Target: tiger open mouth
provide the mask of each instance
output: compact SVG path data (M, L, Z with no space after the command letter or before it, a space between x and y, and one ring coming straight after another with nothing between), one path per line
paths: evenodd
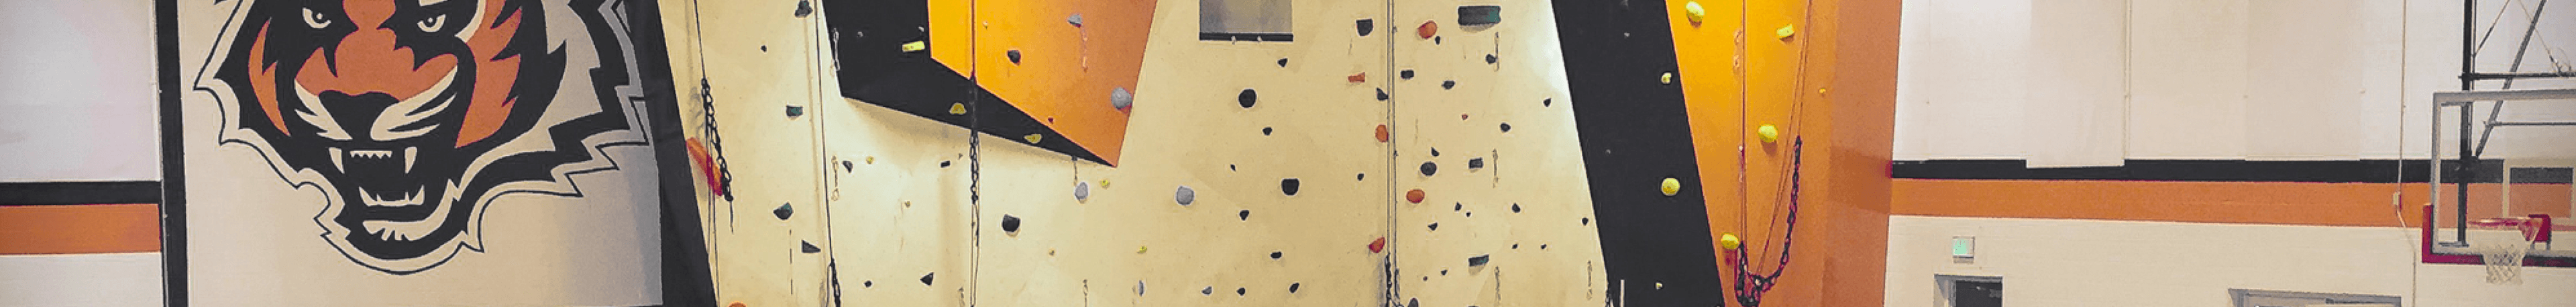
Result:
M337 91L314 93L296 83L296 93L310 104L294 113L315 128L321 137L330 163L322 173L335 179L334 184L348 204L338 220L367 235L383 242L407 242L429 237L443 227L454 206L443 200L454 199L446 192L455 190L454 174L425 174L419 166L426 159L436 160L453 150L441 129L446 116L442 116L462 95L452 89L460 74L452 69L436 83L418 94L399 100L380 92L351 95ZM338 117L333 110L350 116L373 112L364 117Z

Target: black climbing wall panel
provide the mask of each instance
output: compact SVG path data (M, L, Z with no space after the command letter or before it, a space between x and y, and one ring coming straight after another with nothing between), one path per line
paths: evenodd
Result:
M1682 88L1677 84L1660 84L1657 76L1677 70L1674 45L1662 2L1553 1L1573 110L1597 217L1607 277L1612 283L1625 283L1624 295L1612 297L1624 306L1719 306L1724 297L1701 189L1687 188L1677 195L1665 196L1657 188L1664 178L1677 178L1687 187L1696 187L1699 181Z

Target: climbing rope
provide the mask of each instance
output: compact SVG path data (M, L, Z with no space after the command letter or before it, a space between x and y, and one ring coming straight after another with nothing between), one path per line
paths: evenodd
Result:
M1787 207L1786 232L1780 239L1780 249L1777 266L1768 273L1759 275L1753 274L1742 245L1733 248L1727 256L1727 261L1736 267L1734 275L1736 281L1733 294L1741 306L1750 307L1759 306L1761 296L1775 286L1775 281L1788 266L1790 245L1793 241L1800 199L1800 169L1803 158L1803 138L1793 139L1791 151L1793 156L1789 174Z

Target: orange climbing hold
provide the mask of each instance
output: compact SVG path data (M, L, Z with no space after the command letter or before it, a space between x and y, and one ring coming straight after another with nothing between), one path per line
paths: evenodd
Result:
M1361 83L1366 81L1366 75L1363 71L1362 73L1356 73L1348 76L1347 78L1348 82L1353 83Z
M1426 196L1424 191L1420 189L1412 189L1406 193L1406 199L1410 202L1420 204Z
M1417 33L1420 38L1427 39L1432 37L1437 34L1438 26L1436 25L1436 21L1428 21L1417 27Z
M1376 127L1376 133L1375 135L1377 139L1382 142L1388 142L1391 138L1391 133L1387 125L1381 124Z
M735 302L727 306L730 307L746 307L747 305L743 303L739 302Z
M1373 253L1377 253L1382 252L1384 247L1386 243L1386 238L1380 237L1368 245L1369 250Z

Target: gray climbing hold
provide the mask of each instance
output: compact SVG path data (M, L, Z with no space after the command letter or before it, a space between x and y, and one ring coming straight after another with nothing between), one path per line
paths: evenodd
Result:
M785 107L785 114L789 117L798 117L804 114L804 108L801 106L793 105L789 105Z
M1381 101L1385 101L1390 99L1389 94L1381 88L1376 90L1376 99Z
M1179 186L1176 190L1174 197L1174 199L1179 205L1188 206L1194 203L1195 197L1195 193L1193 189L1187 186Z
M809 241L800 241L801 246L800 251L803 253L818 253L822 251L820 248L814 245Z
M806 17L811 15L814 11L810 0L799 1L793 15L799 17Z
M1437 170L1437 165L1433 162L1423 162L1419 168L1421 173L1425 176L1431 176L1435 174Z
M1121 110L1127 110L1132 106L1133 96L1127 89L1121 87L1113 89L1111 96L1111 107Z
M1006 214L1003 217L1001 224L1001 228L1007 233L1016 233L1019 229L1021 225L1021 219L1011 215Z
M1501 7L1493 5L1476 5L1472 6L1461 6L1457 8L1457 23L1462 26L1477 26L1492 25L1500 22L1501 18L1500 13Z
M1140 296L1145 294L1146 290L1146 285L1145 281L1139 280L1135 288L1136 293Z
M1074 14L1067 17L1066 21L1071 25L1079 27L1083 25L1083 14Z
M791 204L782 203L782 205L774 209L773 214L779 219L784 220L793 216L794 210Z
M1074 188L1073 195L1077 200L1079 202L1086 202L1091 193L1087 181L1078 181Z

